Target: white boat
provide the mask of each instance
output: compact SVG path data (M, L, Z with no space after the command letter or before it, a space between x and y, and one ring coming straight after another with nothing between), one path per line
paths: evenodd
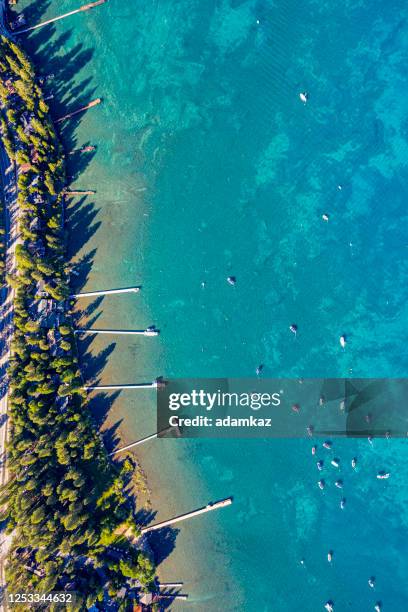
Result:
M346 342L346 337L347 336L343 335L341 337L340 335L339 341L342 348L345 348L347 340Z
M377 479L388 479L390 477L390 473L383 472L379 472L377 475Z
M300 100L305 104L307 103L309 97L307 92L300 92L299 95Z
M340 508L343 509L344 509L346 502L345 498L342 498L340 502Z
M325 485L325 484L324 480L319 480L318 483L319 488L322 490L324 489Z
M335 468L339 468L340 462L339 464L339 459L334 459L331 461L331 465L335 467Z
M353 469L355 469L357 464L357 462L356 458L353 458L351 462L351 465Z

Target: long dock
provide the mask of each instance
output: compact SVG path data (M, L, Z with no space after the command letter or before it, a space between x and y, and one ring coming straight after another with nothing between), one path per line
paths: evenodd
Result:
M155 433L145 437L137 441L120 448L117 449L110 453L109 454L108 456L113 456L120 453L142 444L158 437L159 433L163 433L171 429L170 427L166 429Z
M102 102L102 98L96 98L90 102L86 105L79 108L55 120L55 123L60 123L72 117L93 107L98 105Z
M127 445L116 450L108 454L110 455L107 456L113 456L120 453L142 444L150 440L154 439L158 437L157 433L150 435L135 442Z
M159 387L160 383L157 381L153 381L155 382L149 383L132 384L122 385L118 385L84 386L83 389L87 391L92 390L100 390L98 391L105 390L107 391L126 390L147 389Z
M92 190L78 190L74 191L66 190L68 191L64 191L63 194L66 197L70 197L88 195L95 195L96 193L96 191Z
M87 292L69 295L70 299L75 299L108 295L118 294L131 293L135 293L139 292L141 288L139 285L135 287L123 288L119 289L103 290L99 291Z
M96 1L83 5L77 9L71 11L62 15L50 19L30 27L19 30L13 33L16 34L22 34L45 26L73 15L90 10L100 5L104 4L108 0L96 0Z
M91 152L96 150L96 147L92 145L88 145L78 149L75 149L69 152L69 155L74 155L80 153Z
M158 336L160 332L156 329L136 330L111 330L89 329L78 329L74 330L74 334L94 334L117 335L133 335L154 336Z
M212 503L211 502L206 506L185 514L180 515L168 520L158 523L154 525L148 526L141 529L141 533L147 533L151 531L157 530L162 528L188 519L208 512L226 507L233 503L233 497L229 497L222 500Z

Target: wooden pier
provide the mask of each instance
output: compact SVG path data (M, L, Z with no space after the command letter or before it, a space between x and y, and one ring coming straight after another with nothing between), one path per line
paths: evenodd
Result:
M69 152L69 155L74 155L80 153L85 153L92 152L96 150L96 147L93 145L89 145L78 149L75 149Z
M74 330L74 334L89 334L122 335L137 335L150 336L159 336L160 331L156 329L136 330L111 330L89 329L78 329Z
M151 383L127 384L123 385L104 385L84 386L83 389L87 391L93 390L102 391L102 390L107 391L128 390L149 389L154 388L158 388L162 383L159 381L154 381Z
M90 292L86 292L75 294L69 295L70 299L75 299L101 296L117 294L136 293L140 291L141 287L139 285L134 287L116 289L96 291Z
M13 33L18 35L40 28L81 12L89 11L91 9L104 4L108 0L96 0L87 4L83 5L77 9L71 11L62 15L50 19L30 27L19 30Z
M206 506L185 514L180 515L168 520L158 523L154 525L148 526L141 529L141 533L143 534L166 527L176 523L208 512L226 507L233 503L233 497L229 497L222 500L212 503L211 502Z
M74 191L67 190L63 192L63 195L66 197L82 196L89 195L95 195L96 193L96 191L92 190L88 190L82 191L80 190Z
M108 456L113 456L122 452L124 452L132 448L142 444L158 437L159 433L163 433L170 430L171 429L170 427L168 428L145 437L133 443L127 445L123 447L117 449L109 454Z
M90 102L86 105L79 108L55 120L55 123L60 123L72 117L89 109L102 103L102 99L100 98L96 98Z

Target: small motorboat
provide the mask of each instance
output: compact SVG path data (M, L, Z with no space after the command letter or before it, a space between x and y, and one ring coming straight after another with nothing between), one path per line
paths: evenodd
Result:
M344 498L342 498L340 502L340 508L343 509L344 509L346 503L346 499Z
M332 601L330 599L325 605L324 607L327 611L328 612L334 612L334 605Z
M298 404L293 404L292 406L292 410L297 413L301 412L300 411L300 405Z
M333 552L334 551L330 550L327 555L328 562L331 563L333 558Z
M318 483L317 483L320 489L323 490L325 486L325 482L322 478L322 480L319 480Z
M324 465L322 460L318 460L316 464L319 471L321 471L323 469L323 465Z
M330 441L326 441L323 443L323 447L328 450L330 450L332 447L332 442Z
M336 468L339 468L340 462L340 460L336 458L331 461L331 465Z
M343 349L345 348L347 342L346 337L345 335L341 335L339 339L340 344Z
M377 479L388 479L390 477L390 473L387 473L383 471L382 471L377 474Z
M296 336L298 328L299 327L295 324L291 324L289 328L292 333Z
M351 465L353 469L356 469L357 461L356 457L355 459L354 457L351 462Z
M323 216L322 217L323 221L328 222L329 220L329 215L325 213L321 215Z
M260 364L256 369L256 375L260 376L259 375L261 374L264 367L263 364Z
M375 577L371 576L373 577L370 577L368 581L368 585L372 588L376 587L375 586Z
M307 92L300 92L299 95L300 100L305 104L307 103L309 95Z
M315 446L313 446L311 450L312 455L315 455L316 453L317 447Z
M337 480L335 483L335 485L337 488L342 489L343 487L343 481L341 480Z
M378 601L374 607L375 612L381 612L381 603L379 602Z
M306 428L306 431L309 437L312 437L314 431L314 427L311 425Z
M234 286L236 283L236 277L234 276L229 276L228 278L227 276L227 281L230 285Z

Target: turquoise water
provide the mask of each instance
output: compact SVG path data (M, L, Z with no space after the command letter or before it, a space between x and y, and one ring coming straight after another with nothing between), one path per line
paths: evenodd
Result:
M305 2L154 0L150 2L110 0L105 6L30 36L28 43L45 69L57 75L49 85L55 117L93 97L102 96L105 103L76 121L63 133L68 148L90 142L99 148L78 178L73 160L74 187L97 190L96 197L73 205L70 212L70 246L73 259L89 258L86 288L142 283L141 295L104 301L89 315L101 326L141 327L154 323L163 331L159 339L119 340L114 347L99 338L90 345L93 357L84 363L105 382L141 382L157 376L250 376L262 362L265 376L404 376L408 372L406 285L406 220L408 139L406 60L408 48L408 8L400 1ZM335 471L325 467L326 490L322 493L316 485L318 474L308 441L160 441L143 449L141 460L153 489L152 500L160 519L233 493L233 507L182 525L174 551L161 567L166 580L184 580L190 602L179 607L196 610L316 611L332 598L337 610L373 610L376 601L382 601L384 610L404 611L408 604L404 542L408 533L406 441L336 441L336 453L342 460L343 493L334 488ZM150 394L126 394L116 400L108 422L120 421L119 431L130 439L153 433L155 425L154 401ZM31 21L78 7L73 0L48 2L19 1ZM389 470L393 476L383 483L374 477L379 468ZM287 328L295 321L299 330L296 341ZM349 467L352 456L360 459L357 474ZM338 336L347 334L347 350L341 351ZM310 92L306 106L299 101L299 91ZM374 592L366 583L371 574L377 578ZM238 277L235 288L225 282L230 274ZM342 493L348 499L345 510L338 509ZM334 550L333 564L326 563L328 549Z

